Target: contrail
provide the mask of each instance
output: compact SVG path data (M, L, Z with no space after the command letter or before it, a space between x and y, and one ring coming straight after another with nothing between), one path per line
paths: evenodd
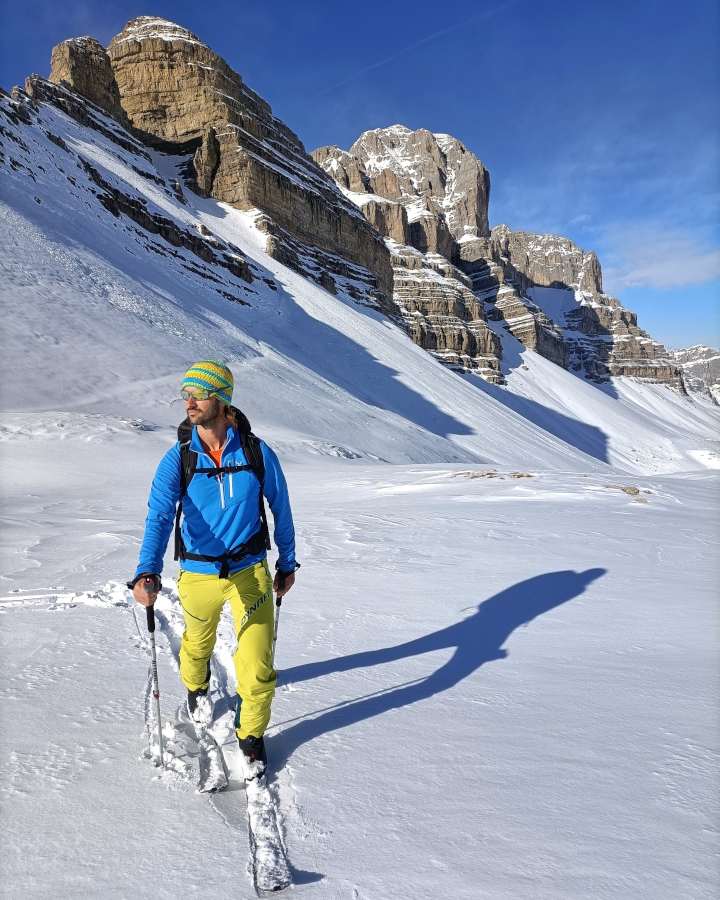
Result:
M395 60L406 53L432 41L440 37L464 27L470 22L477 19L487 19L517 4L518 0L509 0L509 1L493 9L482 12L476 13L452 25L424 37L398 50L390 56L362 68L332 86L317 93L316 97L324 96L347 84L366 73L382 67Z

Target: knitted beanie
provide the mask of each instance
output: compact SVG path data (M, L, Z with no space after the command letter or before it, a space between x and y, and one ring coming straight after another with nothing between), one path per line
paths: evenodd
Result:
M211 392L226 404L231 404L234 381L232 373L228 367L221 363L213 360L201 360L190 367L184 375L181 388L188 389L197 388Z

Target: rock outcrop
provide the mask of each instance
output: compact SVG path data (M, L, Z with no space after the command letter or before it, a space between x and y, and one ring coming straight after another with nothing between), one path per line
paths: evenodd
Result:
M416 238L407 242L422 250L439 252L448 257L452 255L452 240L458 240L465 235L484 236L488 234L488 207L490 183L488 169L459 141L448 134L435 134L425 129L414 131L401 124L364 132L347 152L335 147L322 147L312 152L313 157L339 184L351 191L373 193L405 205L409 222L415 225Z
M483 303L472 293L470 279L439 254L424 254L414 248L396 245L393 252L395 287L395 301L401 311L406 329L415 342L435 356L439 361L453 368L474 371L490 382L503 383L500 367L501 342L487 325Z
M720 405L720 350L702 345L696 345L686 348L672 351L671 354L674 361L680 368L685 387L691 393L695 393L707 396L715 403Z
M460 265L472 278L474 288L495 311L488 318L502 320L509 331L526 346L536 350L547 358L594 381L603 381L612 376L630 376L668 384L683 390L679 372L664 346L638 327L636 314L624 308L617 299L602 292L602 271L596 253L582 249L569 239L555 235L513 231L504 224L493 228L488 239L467 239L460 243ZM565 302L554 302L551 309L544 308L545 288L559 289L568 293Z
M246 210L259 209L295 241L349 261L349 278L358 265L374 274L377 303L393 314L391 257L380 235L319 166L307 154L300 140L217 54L192 33L178 25L156 17L140 17L131 21L109 44L106 56L113 79L109 78L101 46L90 39L66 41L53 51L53 80L62 81L109 112L129 122L135 135L152 146L183 145L193 147L195 184L199 192ZM271 250L279 245L277 238L269 244ZM116 109L115 86L121 110Z
M326 146L313 152L315 159L386 237L393 254L396 299L413 339L435 354L441 344L454 365L461 364L496 380L495 367L487 364L485 353L501 354L501 349L483 340L475 345L464 322L497 322L528 348L592 380L602 381L613 375L629 375L682 387L679 370L664 347L637 326L636 316L603 291L601 266L595 252L584 250L565 237L512 230L504 224L488 230L489 177L483 164L454 137L398 126L364 132L348 151ZM428 257L441 257L464 275L476 299L471 318L459 314L454 286L440 291L435 276L432 295L424 280L409 280L406 260L412 258L411 248ZM566 290L572 302L544 308L540 290L548 288ZM406 211L407 225L397 214L398 205ZM474 345L478 355L465 352Z
M125 126L130 124L121 105L120 95L107 52L98 41L91 37L85 36L64 41L53 48L51 56L51 72L48 80L55 84L65 84L95 104Z
M392 254L395 304L399 307L405 327L415 342L449 366L474 371L493 382L501 382L500 363L501 348L499 340L486 323L484 304L472 295L471 282L451 261L457 257L457 239L463 236L486 236L489 178L486 168L460 142L449 136L397 126L366 132L346 151L330 146L314 150L312 156L335 181L349 199L359 207L369 222L385 236Z
M602 293L602 276L600 264L595 252L583 250L567 238L550 234L538 234L520 231L512 231L506 224L492 228L487 241L474 241L467 239L460 243L460 260L471 260L476 256L500 261L522 291L534 286L561 287L575 286L579 290L588 292L594 295Z

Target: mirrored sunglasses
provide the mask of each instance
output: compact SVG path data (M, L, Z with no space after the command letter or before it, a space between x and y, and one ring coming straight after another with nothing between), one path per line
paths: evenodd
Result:
M206 400L218 392L197 388L193 388L191 389L185 389L181 390L181 398L184 400L192 399L201 401Z

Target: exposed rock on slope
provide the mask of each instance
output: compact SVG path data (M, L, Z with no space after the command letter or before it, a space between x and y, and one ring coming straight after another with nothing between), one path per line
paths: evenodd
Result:
M110 43L107 54L122 110L136 132L149 144L192 142L196 150L194 159L195 179L200 192L243 209L257 208L273 219L284 234L370 270L376 278L376 299L391 312L392 274L389 254L380 236L305 152L300 139L273 114L269 105L245 85L240 76L192 33L177 25L155 17L142 17L132 20ZM83 39L63 43L54 51L52 81L62 81L115 115L113 83L108 84L98 42ZM102 74L96 83L85 74L96 70ZM282 246L278 237L269 245L271 250Z
M27 80L33 95L17 91L10 97L0 89L0 165L25 176L38 194L36 202L53 202L57 188L52 179L62 178L67 195L64 202L82 209L93 208L97 217L110 221L149 253L164 257L179 278L198 278L208 283L221 297L246 305L255 292L249 285L264 274L257 267L254 271L243 253L236 247L169 214L168 210L185 202L177 190L177 182L158 172L144 146L95 106L63 87L33 76ZM113 166L107 167L107 161L117 162L149 185L156 200L152 203L134 186L116 175ZM167 166L181 168L187 159L168 157ZM62 114L67 113L77 124L68 125ZM62 135L62 131L73 138L71 144Z
M450 258L452 252L452 239L457 240L467 234L484 236L488 234L487 212L490 186L489 173L482 163L456 139L447 134L434 134L425 129L413 131L401 124L364 132L347 153L335 147L322 147L312 153L316 161L344 187L358 193L372 193L400 203L406 208L409 226L404 242L424 251L431 250Z
M130 124L121 105L119 90L113 72L107 52L98 41L91 37L81 37L64 41L53 48L51 58L51 71L49 79L52 83L67 85L112 116L125 126Z
M691 347L672 351L672 357L681 370L683 381L687 390L694 393L706 394L716 403L720 405L720 350L701 345L696 345Z
M516 338L552 361L599 381L614 375L630 375L682 387L677 367L664 348L638 327L635 314L623 308L618 300L603 293L601 268L596 255L559 236L516 232L504 225L488 230L489 175L480 161L452 136L397 126L365 132L348 151L326 146L313 152L315 158L386 237L393 252L396 302L403 308L414 340L435 353L440 340L453 348L444 358L453 364L478 369L495 380L494 367L478 363L485 351L498 355L501 350L485 340L476 360L463 349L470 344L468 330L458 313L455 294L450 286L443 292L427 290L427 275L410 280L403 271L410 246L428 256L438 254L465 274L479 303L473 307L473 323L497 320ZM572 302L543 307L538 288L566 289ZM438 267L417 265L415 272ZM411 323L406 316L409 309L416 318Z
M365 132L347 152L335 147L322 147L311 154L378 230L387 237L392 256L394 279L394 297L412 339L448 365L476 371L491 381L500 382L500 341L487 326L484 305L473 296L470 281L453 263L457 237L487 235L487 207L490 181L486 168L460 142L447 135L436 135L424 129L414 132L402 125Z
M503 379L500 370L501 348L499 338L488 328L483 304L472 292L470 279L439 254L424 253L407 246L393 245L395 300L401 311L406 329L415 342L430 352L442 362L455 368L475 371L491 382L501 383Z

